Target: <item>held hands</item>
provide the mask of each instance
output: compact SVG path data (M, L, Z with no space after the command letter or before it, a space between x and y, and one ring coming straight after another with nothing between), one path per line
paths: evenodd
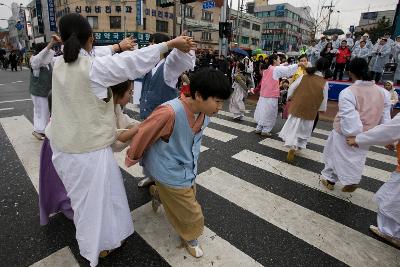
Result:
M254 95L255 94L254 89L255 88L250 88L248 91L248 93Z
M358 144L356 142L356 137L354 136L350 136L346 138L346 141L349 146L358 147Z
M389 144L385 146L385 148L391 151L394 151L395 150L395 146L393 144Z
M126 38L125 38L118 44L113 46L114 51L117 51L121 52L125 51L132 50L136 49L136 40L131 36ZM116 46L118 47L117 50L114 49L114 46Z
M60 43L62 42L60 37L57 35L55 34L51 36L51 40L48 45L47 47L50 49L56 44Z
M173 49L171 48L176 48L182 51L183 52L187 53L192 49L196 48L196 44L193 40L193 38L186 36L180 36L167 42L167 44L168 48Z

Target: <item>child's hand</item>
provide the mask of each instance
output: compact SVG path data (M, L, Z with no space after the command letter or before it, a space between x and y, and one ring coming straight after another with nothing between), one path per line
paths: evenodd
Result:
M248 93L253 94L254 96L255 92L254 94L254 88L250 88L248 91Z
M196 43L193 40L193 38L185 36L179 36L174 39L167 42L168 47L171 48L176 48L182 51L183 52L187 53L192 49L196 47Z
M356 137L354 136L350 136L346 138L346 141L349 146L358 147L358 145L355 140L356 140Z

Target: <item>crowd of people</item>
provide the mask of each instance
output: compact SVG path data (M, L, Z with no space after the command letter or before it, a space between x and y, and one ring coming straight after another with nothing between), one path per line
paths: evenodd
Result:
M314 61L304 54L291 63L285 56L274 53L265 60L259 57L255 60L233 56L228 59L203 54L195 55L196 45L192 38L183 35L171 40L168 36L158 33L151 35L149 47L134 50L134 39L128 38L113 46L99 47L93 46L94 39L91 26L83 16L75 13L63 16L59 22L60 37L54 35L50 43L39 46L30 60L31 72L30 91L34 107L34 136L43 142L40 158L39 194L40 224L46 225L51 214L60 212L74 221L80 254L95 267L101 257L105 257L124 243L134 229L121 172L113 153L126 150L125 163L127 167L140 164L146 177L137 186L148 186L154 212L162 205L169 222L182 240L182 246L194 257L202 257L204 253L198 239L204 228L202 208L196 198L196 178L202 135L212 116L216 115L226 100L236 121L243 120L245 106L244 99L250 94L260 94L254 116L256 123L255 133L270 137L279 112L287 120L279 134L288 150L287 161L292 162L299 151L304 149L318 121L318 113L327 109L328 86L326 78L330 75L332 61L322 55ZM392 106L391 93L371 81L368 63L364 58L356 57L347 63L349 75L354 83L341 93L339 99L339 111L324 151L325 167L321 175L321 183L332 191L338 181L343 185L342 192L354 192L359 184L369 146L376 142L387 145L399 141L400 115L391 120L390 113ZM400 166L376 195L379 206L378 226L370 230L400 247L400 217L395 206L400 204ZM134 98L140 108L141 123L136 123L123 112L123 107ZM344 69L340 51L336 56L338 75ZM53 46L63 43L62 54L56 54ZM399 144L397 152L400 161Z
M11 50L8 54L4 51L6 50L1 50L0 53L0 62L1 68L6 71L9 67L11 71L18 71L18 65L20 70L22 70L23 57L24 53L21 51L15 50Z

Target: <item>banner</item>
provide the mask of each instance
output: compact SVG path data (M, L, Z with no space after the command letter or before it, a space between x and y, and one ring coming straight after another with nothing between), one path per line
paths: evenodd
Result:
M142 0L137 0L136 5L136 23L137 25L141 25L143 24L142 21L142 11L143 13L142 6Z
M115 44L121 41L125 36L124 32L93 32L94 36L96 45L102 45ZM133 36L137 43L138 43L139 47L143 47L148 45L151 33L130 32L126 32L127 36Z
M42 9L41 0L37 0L35 1L36 9L36 14L38 22L38 31L40 34L44 34L44 26L42 14Z
M49 19L50 31L54 31L53 32L57 31L56 20L55 11L54 0L48 0L48 11Z

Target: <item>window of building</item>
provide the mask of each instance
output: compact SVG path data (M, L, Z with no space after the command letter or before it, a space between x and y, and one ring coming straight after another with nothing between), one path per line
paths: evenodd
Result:
M255 38L250 39L252 40L252 45L257 46L258 46L259 42L259 39Z
M193 37L193 32L189 30L188 29L187 34L189 37Z
M121 16L111 16L109 17L110 19L110 29L121 29Z
M87 16L87 19L89 23L93 30L94 29L98 29L98 16ZM111 24L111 21L110 22Z
M207 41L211 41L211 32L202 32L202 34L201 39Z
M156 31L159 32L164 32L168 33L168 21L163 21L157 20L156 23Z
M250 22L245 20L243 20L242 23L242 27L249 29L250 29Z
M207 11L204 11L203 9L202 14L202 20L211 21L212 21L212 13Z
M242 36L241 41L242 44L249 44L249 37Z
M186 11L185 16L189 18L193 18L194 17L193 14L193 7L188 5L186 5Z
M256 31L260 31L261 27L259 24L254 24L253 22L252 26L252 30Z
M143 30L146 30L146 18L143 18Z

